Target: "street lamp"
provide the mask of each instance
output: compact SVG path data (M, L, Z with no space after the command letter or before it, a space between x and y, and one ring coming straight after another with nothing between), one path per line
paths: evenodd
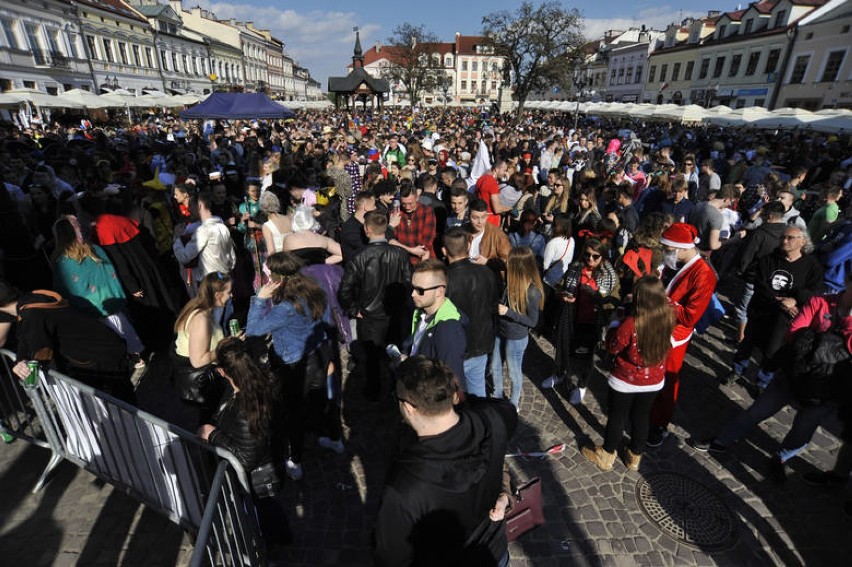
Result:
M579 108L582 91L586 85L586 76L587 70L581 59L575 59L573 67L572 80L575 89L576 103L574 126L574 130L576 133L579 117Z

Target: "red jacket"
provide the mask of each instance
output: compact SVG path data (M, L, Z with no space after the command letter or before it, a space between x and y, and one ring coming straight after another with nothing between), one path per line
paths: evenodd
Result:
M701 318L708 307L717 283L717 277L712 267L699 255L689 262L677 272L667 285L666 292L675 309L676 319L676 325L672 334L672 346L679 346L687 342L691 337L695 326Z
M852 354L852 316L840 317L836 309L842 293L819 296L815 296L802 306L797 316L791 321L786 340L791 340L793 334L804 328L811 328L821 333L825 333L833 326L844 337L848 351Z
M646 365L638 348L638 343L635 331L635 319L631 316L627 316L619 326L609 330L605 342L607 351L614 357L610 374L615 378L633 386L647 387L662 383L665 376L665 359L659 363L650 367Z

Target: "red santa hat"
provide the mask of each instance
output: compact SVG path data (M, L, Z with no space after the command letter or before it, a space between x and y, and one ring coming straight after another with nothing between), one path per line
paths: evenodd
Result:
M693 226L687 223L674 223L663 233L660 240L661 244L675 248L687 249L694 248L699 241L697 229Z

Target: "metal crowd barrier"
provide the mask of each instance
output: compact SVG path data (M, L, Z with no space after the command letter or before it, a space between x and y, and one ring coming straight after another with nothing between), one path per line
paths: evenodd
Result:
M23 389L27 397L22 397L20 381L10 372L15 356L3 349L3 375L0 379L0 409L8 431L14 436L31 441L52 451L52 456L33 492L41 488L52 470L64 459L73 463L167 517L197 537L191 565L236 565L250 567L265 565L265 549L254 508L249 481L241 465L230 452L202 443L195 435L55 371L41 372L36 387ZM38 416L37 423L33 424L32 415Z

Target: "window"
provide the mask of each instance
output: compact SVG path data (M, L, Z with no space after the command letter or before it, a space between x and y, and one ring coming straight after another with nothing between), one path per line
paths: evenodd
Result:
M198 59L197 57L192 57L191 62L192 60L192 69L194 74L197 75L199 74Z
M778 10L775 23L775 27L779 27L785 24L786 22L786 10Z
M641 83L642 81L643 68L642 66L638 66L636 67L635 78L635 83Z
M182 63L183 67L182 68L183 72L188 74L189 72L190 67L188 61L187 55L183 55L182 58Z
M60 48L61 40L58 35L58 30L46 30L47 43L49 52L56 55L64 55Z
M137 67L141 67L142 65L140 50L140 47L137 45L133 45L132 48L133 57L134 63Z
M847 24L847 25L842 26L840 33L843 34L845 34L849 32L850 30L850 25Z
M765 73L773 73L776 71L780 56L781 49L774 49L769 51L765 69Z
M497 90L497 83L496 81L492 81L491 84L491 90Z
M684 80L688 80L686 81L692 80L692 77L694 69L694 63L693 61L689 61L686 66L684 76Z
M731 65L729 71L729 77L734 77L738 74L740 67L742 59L742 54L736 54L732 56Z
M681 62L676 62L678 63L674 63L673 67L672 76L671 80L674 82L679 80L680 71L681 67Z
M179 72L178 60L177 55L176 53L172 52L171 55L171 70L175 72Z
M666 80L668 69L668 64L663 64L661 67L660 76L659 80L663 84Z
M718 31L717 38L721 39L725 37L726 27L726 25L720 25Z
M467 71L468 69L468 63L465 59L461 64L461 70L463 71Z
M94 60L99 60L98 53L96 47L97 45L94 37L90 35L86 35L85 38L89 53L90 58Z
M754 21L753 19L750 19L745 21L744 34L748 34L752 32Z
M150 47L146 47L145 52L147 67L152 68L154 68L154 63L152 50Z
M8 46L14 49L19 49L20 47L14 31L15 27L15 21L7 17L2 17L0 20L0 26L2 26L2 30L5 42Z
M461 80L460 85L460 90L462 91L466 91L467 89L467 81L465 80Z
M448 55L446 55L444 61L444 66L447 67L452 67L453 65L453 60L452 56Z
M126 65L129 63L126 43L122 42L118 42L118 48L119 56L121 60L121 63Z
M618 72L618 84L620 84L624 83L625 68L621 68Z
M717 78L721 76L724 66L727 57L718 57L715 62L713 74L713 78Z
M843 62L845 55L845 50L833 51L829 53L827 60L820 82L834 82L837 78L838 74Z
M701 66L699 72L699 79L706 79L708 74L709 69L710 61L709 59L702 59Z
M796 58L791 74L789 83L794 84L802 84L810 61L810 55L801 55Z
M69 34L68 39L69 54L71 58L76 59L80 59L79 54L77 42L77 34Z
M40 52L40 46L38 42L38 28L33 24L29 23L25 23L24 28L29 48L34 52Z
M761 53L758 51L750 53L745 74L747 76L752 76L756 71L757 67L759 63Z
M617 71L614 69L611 70L610 79L610 84L615 84L616 75Z
M23 84L24 88L31 89L35 89L36 85L35 81L25 80L24 79Z
M626 71L626 75L625 84L629 84L633 83L633 67L629 67Z
M651 66L649 71L649 75L648 82L650 83L654 83L655 81L656 70L656 66Z
M112 62L114 61L113 57L111 40L105 38L102 39L104 58L107 61Z
M473 61L471 65L471 71L473 72L477 72L478 70L478 63L477 61Z
M164 70L168 70L168 59L167 52L164 50L160 50L161 64L161 68Z
M805 40L809 40L813 39L813 32L809 32L807 33L806 33L804 38Z
M487 82L486 80L482 80L480 86L480 91L483 93L485 93L487 89Z

